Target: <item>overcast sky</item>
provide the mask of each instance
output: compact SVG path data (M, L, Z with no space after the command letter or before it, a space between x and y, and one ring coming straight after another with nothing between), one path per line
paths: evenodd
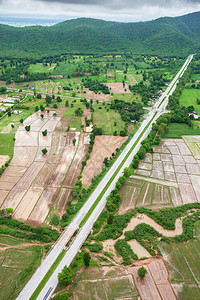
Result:
M185 14L196 11L200 11L200 0L0 0L0 13L6 15L23 16L30 17L45 18L68 19L80 17L88 17L99 18L107 20L125 21L125 22L155 19L162 16L176 16Z

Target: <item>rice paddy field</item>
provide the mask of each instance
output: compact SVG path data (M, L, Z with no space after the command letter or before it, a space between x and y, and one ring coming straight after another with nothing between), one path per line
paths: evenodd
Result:
M200 155L200 146L199 136L184 136L184 139L164 139L160 146L154 147L154 154L147 153L144 159L140 163L134 174L126 182L122 187L120 191L122 198L119 212L122 213L135 207L144 206L154 209L158 209L170 207L175 207L183 204L195 202L200 202L200 167L199 163Z
M27 279L30 278L33 273L39 264L41 260L43 254L43 250L42 246L32 244L24 240L2 235L0 235L0 299L3 300L7 299L14 300Z
M194 240L190 241L186 243L179 243L168 245L170 244L160 243L158 248L160 248L167 265L170 274L170 278L173 287L176 293L178 299L184 300L189 299L193 299L195 300L200 298L200 290L199 286L200 278L199 266L200 262L200 220L195 225L195 229Z
M106 266L101 268L94 268L86 270L82 275L81 279L75 288L72 295L72 299L81 300L106 299L127 299L138 300L138 293L133 280L132 276L123 270L123 268L117 267L107 268Z

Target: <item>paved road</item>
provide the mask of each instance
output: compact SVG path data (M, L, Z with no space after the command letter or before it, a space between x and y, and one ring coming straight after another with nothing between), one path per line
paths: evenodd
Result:
M25 300L29 299L51 266L72 236L74 232L79 226L81 222L104 188L128 153L135 143L138 142L118 173L108 188L93 212L79 232L67 251L65 255L37 298L39 300L45 300L50 298L58 283L57 275L65 265L69 266L89 234L95 222L105 206L107 197L114 188L119 177L123 175L123 170L130 165L135 154L137 153L141 146L141 142L149 135L153 124L165 110L167 105L169 96L171 95L176 88L177 79L181 77L194 56L190 55L183 66L174 79L146 117L139 129L126 147L113 165L96 188L87 201L70 224L65 230L50 252L36 271L19 295L17 299L20 300Z

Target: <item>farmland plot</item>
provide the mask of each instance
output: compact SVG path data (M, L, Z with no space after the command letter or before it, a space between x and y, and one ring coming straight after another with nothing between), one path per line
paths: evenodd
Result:
M127 138L128 137L112 136L96 136L95 141L91 155L83 171L82 176L82 180L83 186L87 187L90 186L92 178L96 176L100 173L104 166L103 162L105 157L111 158L112 154L112 153L116 151L116 148L120 148L120 146L124 143Z
M135 170L134 174L122 188L120 193L122 197L120 208L120 214L136 206L147 206L155 209L180 205L189 203L198 202L200 201L200 167L196 158L192 155L193 151L189 149L189 144L191 148L191 143L196 143L196 150L200 140L198 136L184 137L185 141L181 139L164 139L159 146L154 147L154 151L153 155L148 153L144 159L140 161L138 168ZM144 184L138 187L140 191L137 190L137 196L132 194L133 187L130 187L131 181L136 179Z
M177 298L181 300L192 299L200 299L200 290L199 286L200 278L199 268L200 258L200 238L199 234L200 222L195 223L195 239L187 243L183 243L171 244L160 243L159 246L167 265L170 274L170 278L172 282L172 285L176 293Z

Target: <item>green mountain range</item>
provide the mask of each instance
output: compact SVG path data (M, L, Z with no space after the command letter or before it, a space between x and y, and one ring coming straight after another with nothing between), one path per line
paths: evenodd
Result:
M175 55L184 56L187 54L200 51L200 12L197 12L183 16L171 18L169 17L160 18L152 21L132 23L126 23L112 22L94 19L82 18L65 21L49 27L40 26L22 27L14 27L0 24L0 57L22 57L33 58L64 54L96 54L111 53L115 54L127 52L135 54Z

